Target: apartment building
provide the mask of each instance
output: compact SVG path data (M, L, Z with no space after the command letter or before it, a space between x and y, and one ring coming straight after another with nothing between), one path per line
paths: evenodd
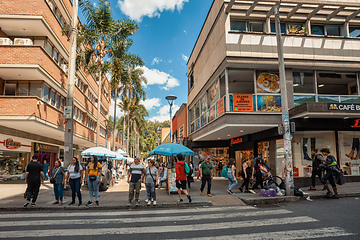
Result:
M68 65L70 42L62 33L62 25L70 24L72 11L72 1L68 0L1 0L0 5L0 141L0 175L7 179L9 175L15 178L21 173L28 162L31 155L35 154L39 156L41 162L46 158L50 160L51 170L55 159L63 156L65 122L63 118L63 113L66 102L68 83ZM108 118L109 104L109 85L107 80L104 81L103 92L101 96L101 106L97 106L99 81L82 67L76 72L74 110L74 149L76 157L85 148L96 146L97 108L101 107L100 125L101 145L105 146L105 139L106 125L104 121Z
M272 168L272 173L283 176L284 162L282 137L278 132L278 126L281 122L281 98L278 65L274 9L277 1L269 0L262 1L214 0L194 47L187 65L188 83L188 134L194 151L200 156L211 155L215 161L226 163L230 157L235 158L237 170L241 169L242 161L246 158L252 159L259 151ZM319 149L326 147L330 148L332 154L339 159L341 166L351 180L358 179L360 159L359 144L360 133L359 129L360 103L359 73L360 65L360 0L341 1L329 0L314 1L302 0L283 0L280 7L281 30L283 43L286 73L286 86L288 94L291 121L295 123L295 131L292 135L292 146L295 183L308 184L311 171L311 148Z

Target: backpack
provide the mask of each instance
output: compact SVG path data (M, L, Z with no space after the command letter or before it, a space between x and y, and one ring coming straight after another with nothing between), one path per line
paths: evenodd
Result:
M225 166L222 170L222 177L228 178L227 177L228 168L226 167Z
M191 170L187 163L184 161L184 166L186 175L187 174L189 174Z

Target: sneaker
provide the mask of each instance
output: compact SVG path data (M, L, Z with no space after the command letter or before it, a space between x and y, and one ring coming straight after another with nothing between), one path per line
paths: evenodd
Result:
M35 207L37 204L34 202L32 202L31 205L33 207Z
M239 187L240 192L243 192L243 188L241 187Z
M249 192L253 194L257 194L256 193L254 190L250 189Z
M138 199L135 203L135 206L139 206L140 202Z
M74 205L76 203L72 201L72 202L69 203L69 207L71 205Z
M127 205L129 207L133 204L130 202L128 202Z
M28 201L22 206L26 207L31 203Z
M228 189L227 188L227 192L230 194L232 194L232 191Z
M193 202L192 201L191 197L192 196L188 195L187 196L189 203Z
M183 199L179 199L178 202L178 203L182 203L183 201Z
M149 199L145 199L145 203L148 203L149 201Z
M79 202L78 206L81 206L82 204L82 202Z
M96 201L96 205L99 206L99 201Z
M200 190L200 195L204 194L202 193L204 192Z
M209 197L213 196L211 194L207 194L208 198Z
M153 206L156 206L157 204L156 200L153 201Z
M148 201L147 204L147 206L150 206L151 205L151 201Z
M92 204L91 200L90 202L89 200L86 205L87 206L91 206Z

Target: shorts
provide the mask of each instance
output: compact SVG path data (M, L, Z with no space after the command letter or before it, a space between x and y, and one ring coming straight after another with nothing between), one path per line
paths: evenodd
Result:
M181 183L181 185L176 179L176 186L179 190L180 189L186 190L187 188L187 183L186 185L187 181L186 180L182 180Z

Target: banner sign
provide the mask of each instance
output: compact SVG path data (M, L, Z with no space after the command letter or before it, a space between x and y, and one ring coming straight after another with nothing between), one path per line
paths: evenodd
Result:
M222 98L221 99L217 101L217 117L218 117L225 113L225 104L224 97Z
M360 104L342 103L328 103L328 110L337 111L360 111Z
M35 143L35 151L40 152L57 153L58 153L59 149L60 148L56 146L46 145L48 144Z
M21 142L16 142L9 138L10 139L7 139L3 142L4 146L8 149L19 149L17 148L21 147Z
M234 111L253 111L253 96L250 94L240 95L242 94L233 94L233 105Z

